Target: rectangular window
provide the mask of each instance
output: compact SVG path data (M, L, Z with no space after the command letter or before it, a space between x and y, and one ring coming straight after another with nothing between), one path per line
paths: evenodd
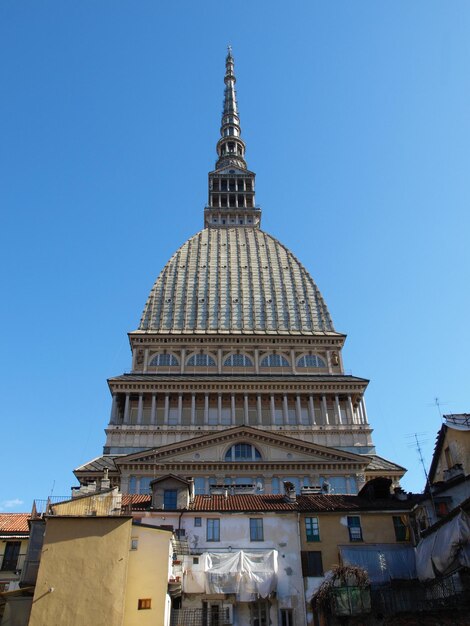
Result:
M259 518L250 518L250 541L264 541L263 532L263 519Z
M136 538L131 538L131 550L137 550L138 548L138 539Z
M395 536L397 541L405 541L409 540L409 535L408 526L406 522L406 517L402 516L393 516L393 523L395 532Z
M7 541L6 544L2 562L2 566L1 569L5 571L12 571L16 569L21 545L21 541Z
M220 541L220 519L207 519L207 541L217 542Z
M164 509L172 510L176 510L177 508L177 490L175 489L165 489L164 492Z
M360 518L359 516L348 516L347 518L349 533L349 537L351 542L359 542L363 541L361 525Z
M293 609L281 609L280 612L280 626L294 626L293 613Z
M201 527L202 525L202 518L200 517L195 517L194 520L194 526L197 527Z
M306 552L302 552L301 555L303 577L318 577L323 576L322 554L321 551L310 551Z
M305 522L306 538L307 542L316 542L320 541L319 524L318 517L305 517Z
M147 599L138 599L138 610L144 610L151 609L151 599L149 598L145 598Z

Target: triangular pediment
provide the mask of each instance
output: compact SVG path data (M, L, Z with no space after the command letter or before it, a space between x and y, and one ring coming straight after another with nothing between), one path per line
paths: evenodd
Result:
M221 175L253 175L254 173L246 169L244 169L231 165L232 166L227 166L217 170L215 170L210 173Z
M146 450L123 456L116 460L116 465L138 465L148 463L168 464L177 463L225 463L225 455L232 445L239 443L251 444L259 451L261 458L255 458L254 462L280 463L285 464L304 462L327 464L344 464L353 465L358 469L367 465L370 459L364 456L304 441L278 433L272 433L248 426L238 426L219 432L206 434L186 440L156 448Z

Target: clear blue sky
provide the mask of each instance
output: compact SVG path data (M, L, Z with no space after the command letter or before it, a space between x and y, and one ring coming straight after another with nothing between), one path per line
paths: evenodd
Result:
M263 227L288 246L310 271L326 299L337 330L349 334L345 350L346 370L371 380L366 398L378 453L408 467L404 488L421 491L424 481L416 450L409 447L409 433L420 432L427 464L441 423L433 398L440 397L443 412L469 412L469 287L470 5L467 1L327 2L201 2L1 0L0 5L0 172L2 307L0 510L29 510L33 498L67 494L75 481L71 469L101 453L111 401L105 378L130 370L127 332L136 328L151 285L173 251L202 226L208 171L214 167L223 91L224 57L227 43L233 44L242 124L249 167L257 173L257 200L263 208Z

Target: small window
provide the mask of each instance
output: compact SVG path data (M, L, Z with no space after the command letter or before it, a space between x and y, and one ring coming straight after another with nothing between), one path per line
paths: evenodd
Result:
M250 541L264 541L263 530L263 518L250 518Z
M138 539L136 538L131 538L131 550L137 550L138 548Z
M297 367L314 368L325 368L326 364L323 359L317 356L318 355L306 355L301 357L297 362Z
M201 527L202 525L202 518L200 517L195 517L194 520L194 526L197 527Z
M264 357L261 362L261 367L288 367L289 363L285 357L281 355L277 354L271 354Z
M303 577L318 577L323 576L322 554L321 551L310 551L306 552L302 552L301 555Z
M149 598L145 598L147 599L139 599L138 602L138 610L144 610L151 609L151 599Z
M293 609L281 609L280 612L280 626L294 626L293 613Z
M216 542L220 541L220 519L207 519L207 541Z
M305 522L306 538L307 542L316 542L320 541L319 524L318 517L306 517Z
M224 366L229 367L252 367L253 363L249 357L243 354L231 354L224 362Z
M349 537L351 542L359 542L363 541L361 525L360 518L359 516L348 516L347 518L349 533Z
M193 557L193 565L198 565L199 563L199 557Z
M253 446L250 444L242 443L240 444L236 444L230 448L227 452L225 456L225 461L236 461L255 460L259 460L262 458L260 452Z
M164 492L164 509L172 510L176 510L177 508L177 490L175 489L165 489Z
M188 359L187 364L188 366L207 367L215 367L216 364L214 359L210 355L206 354L194 354Z
M435 501L436 510L436 514L438 518L441 518L446 516L449 512L449 507L447 502L443 501Z
M409 540L409 532L406 517L404 516L393 516L393 523L395 532L395 536L397 541L405 541Z
M162 353L163 354L158 354L154 356L150 362L149 366L178 366L178 360L174 355L170 354L166 354Z

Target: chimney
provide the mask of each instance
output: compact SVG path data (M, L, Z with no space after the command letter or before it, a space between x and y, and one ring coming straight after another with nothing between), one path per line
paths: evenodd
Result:
M103 473L103 477L101 480L101 491L106 490L110 488L110 485L109 472L108 468L105 468Z
M285 481L283 482L285 493L286 499L290 502L296 502L296 496L295 487L293 483L289 481Z

